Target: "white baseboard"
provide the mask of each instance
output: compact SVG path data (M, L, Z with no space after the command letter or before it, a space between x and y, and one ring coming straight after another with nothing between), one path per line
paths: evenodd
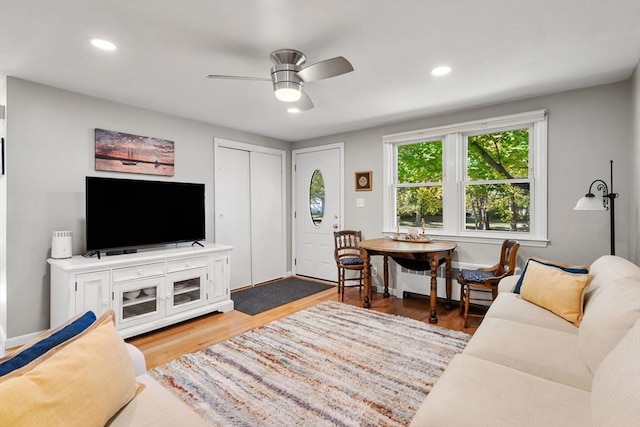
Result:
M47 331L43 330L41 331L35 332L15 337L9 338L4 341L4 349L8 349L16 347L23 345L27 343L33 339Z
M2 327L0 325L0 358L4 357L5 353L5 346L6 336Z

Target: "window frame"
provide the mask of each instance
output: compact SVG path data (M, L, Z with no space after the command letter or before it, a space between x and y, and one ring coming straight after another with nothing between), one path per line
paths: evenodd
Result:
M428 229L427 233L435 238L464 242L494 243L506 239L515 239L527 246L546 247L548 243L547 215L547 109L466 122L388 135L383 136L383 234L391 236L396 233L396 207L397 169L397 145L443 140L443 229ZM515 232L492 230L465 230L465 183L467 183L467 136L525 128L530 128L529 143L529 171L527 180L530 184L530 232ZM407 229L402 227L401 232L406 233Z

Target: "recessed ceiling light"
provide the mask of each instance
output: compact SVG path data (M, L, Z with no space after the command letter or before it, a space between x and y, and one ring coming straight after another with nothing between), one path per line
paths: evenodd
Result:
M451 67L444 65L446 66L440 66L435 68L431 70L431 74L435 76L442 76L447 74L451 72L452 71Z
M90 41L92 45L100 49L107 50L116 50L116 45L106 40L98 39L91 39Z
M293 108L289 108L288 107L287 112L292 113L300 113L300 110L298 108L292 107Z

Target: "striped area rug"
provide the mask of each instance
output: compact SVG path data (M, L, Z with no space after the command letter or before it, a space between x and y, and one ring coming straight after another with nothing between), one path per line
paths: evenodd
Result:
M380 313L336 302L325 302L195 353L185 355L150 372L151 376L189 405L211 424L218 426L404 426L409 424L414 414L454 355L462 351L471 336L467 334L449 330L404 317Z

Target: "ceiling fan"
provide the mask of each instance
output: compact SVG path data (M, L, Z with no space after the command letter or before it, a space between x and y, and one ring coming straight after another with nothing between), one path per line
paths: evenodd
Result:
M308 111L315 106L308 95L302 90L305 83L334 77L353 71L353 67L349 61L342 56L336 57L305 66L306 57L302 52L292 49L280 49L271 53L270 57L274 65L270 70L271 78L265 78L210 74L206 77L217 79L228 79L272 82L276 98L281 101L292 104L288 111L297 112Z

